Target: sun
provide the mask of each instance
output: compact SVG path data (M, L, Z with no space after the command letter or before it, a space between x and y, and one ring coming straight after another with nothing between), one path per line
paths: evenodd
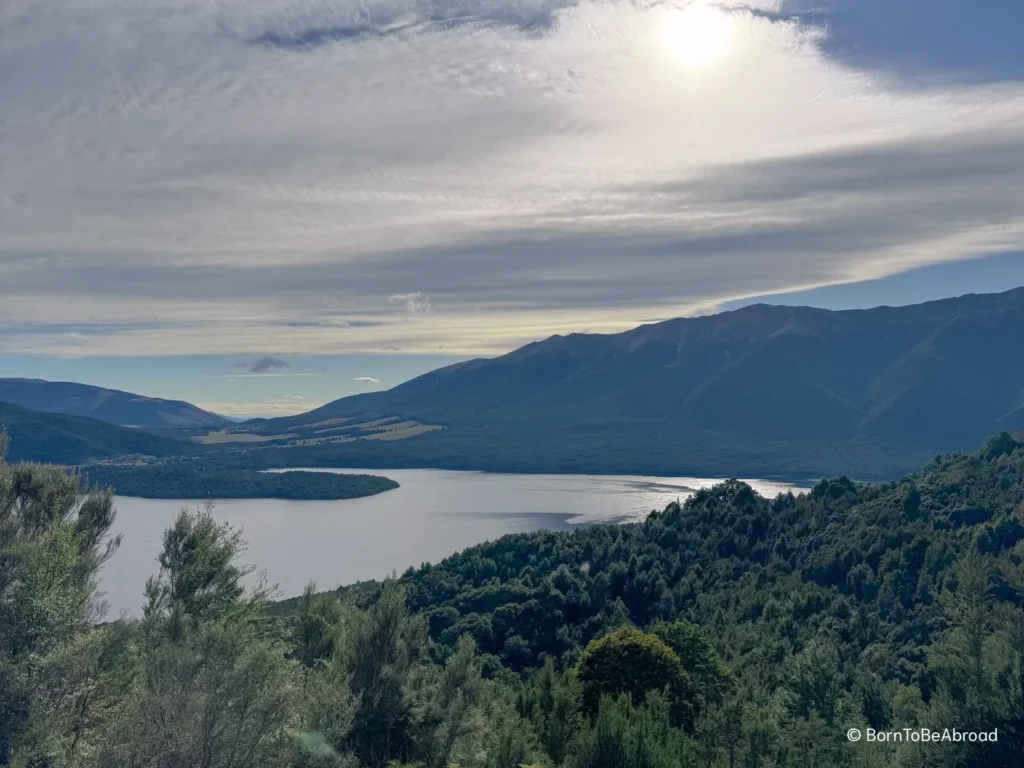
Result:
M698 70L707 68L727 57L734 46L736 33L734 20L729 14L700 0L696 0L684 8L667 14L659 27L659 41L665 53L687 70Z

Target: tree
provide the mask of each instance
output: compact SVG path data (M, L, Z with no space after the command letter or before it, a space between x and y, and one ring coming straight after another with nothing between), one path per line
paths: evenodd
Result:
M395 580L389 580L383 587L376 603L369 612L358 616L346 636L342 654L350 679L351 692L360 700L347 745L358 757L362 763L370 768L379 768L391 761L409 759L413 750L413 717L410 704L405 695L405 685L412 667L424 654L427 629L423 616L410 616L405 605L405 591Z
M556 765L561 764L582 723L580 715L581 689L579 682L570 670L558 675L554 663L549 657L543 666L532 678L530 682L518 696L517 704L520 714L531 722L545 751Z
M358 706L358 699L351 693L348 672L336 657L329 662L304 670L297 717L298 727L294 742L296 768L340 768L357 764L357 759L346 747Z
M290 620L291 633L295 656L305 667L309 668L332 658L338 646L339 637L344 611L341 603L335 596L328 594L317 594L315 582L310 582L306 587Z
M690 681L676 653L656 636L647 634L631 626L626 625L589 644L581 656L577 672L582 688L582 702L584 711L592 714L596 713L602 697L626 694L637 705L643 702L649 691L669 691L674 721L679 724L692 725L693 713Z
M837 717L841 689L839 671L839 660L837 650L829 638L814 638L807 645L790 663L786 679L787 703L792 716L804 719L817 715L830 727Z
M421 682L426 684L419 706L414 710L418 735L416 752L424 762L425 768L447 768L459 744L470 735L474 727L473 716L484 690L474 640L467 635L460 638L456 651L448 660L442 669ZM427 668L431 673L435 669Z
M61 468L27 464L11 466L5 464L7 437L0 431L0 766L15 761L27 764L71 764L91 736L96 717L117 687L109 674L119 656L120 634L116 627L102 635L85 636L103 606L95 599L99 568L115 551L121 540L109 534L115 515L110 492L82 491L78 476Z
M682 732L672 727L669 702L661 692L654 691L647 698L644 705L636 708L628 696L602 697L593 724L585 727L566 761L567 768L687 768L697 765L697 750Z
M263 630L260 611L268 591L260 584L247 593L241 579L253 569L236 563L244 550L240 532L216 523L209 508L200 514L183 511L164 535L164 547L158 558L161 573L148 581L145 618L137 628L137 681L111 720L95 760L97 766L203 766L207 768L240 768L244 766L278 764L291 750L290 731L296 724L296 663L287 661L285 645Z
M537 762L539 753L528 723L519 717L514 712L503 711L499 713L489 712L487 720L493 727L483 735L492 737L485 749L486 758L481 768L546 768Z
M972 550L958 559L954 567L951 587L940 594L940 600L950 628L929 652L929 668L937 678L938 687L927 716L927 725L940 729L953 722L962 730L990 731L999 728L999 741L990 743L940 745L950 764L970 766L1007 765L1019 760L1024 734L1024 624L1019 607L995 606L990 590L995 568L990 558Z
M698 700L696 704L697 714L711 706L720 705L725 697L731 692L735 684L732 672L720 659L717 652L705 633L700 627L685 620L670 622L655 622L650 631L675 652L691 681Z
M250 565L238 565L237 560L245 553L245 543L241 532L224 523L218 524L213 516L212 505L208 504L204 511L182 510L172 526L164 532L162 550L158 558L160 572L146 583L146 616L167 612L175 605L186 615L200 621L212 618L226 618L230 612L239 618L250 618L258 614L272 591L261 582L246 598L243 579L256 569Z
M208 768L245 768L256 765L278 765L290 747L289 731L294 722L295 678L279 644L262 639L250 626L214 621L198 624L183 621L177 610L170 617L145 627L138 686L123 700L119 715L113 720L96 760L97 766L204 766Z

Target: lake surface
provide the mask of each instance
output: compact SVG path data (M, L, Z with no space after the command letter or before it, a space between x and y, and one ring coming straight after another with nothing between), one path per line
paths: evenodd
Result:
M378 579L426 562L436 562L468 547L510 533L568 529L580 524L637 520L677 499L683 500L695 490L721 481L714 478L505 474L432 470L338 470L313 471L372 473L394 478L402 487L370 497L336 501L296 501L264 499L214 501L214 516L242 529L249 548L243 561L256 564L286 597L298 594L312 578L322 590L367 579ZM145 578L155 572L162 534L183 507L200 508L206 500L174 500L116 497L117 518L113 529L123 534L123 545L103 569L101 584L113 618L122 610L140 614ZM746 480L766 497L801 488L781 483Z

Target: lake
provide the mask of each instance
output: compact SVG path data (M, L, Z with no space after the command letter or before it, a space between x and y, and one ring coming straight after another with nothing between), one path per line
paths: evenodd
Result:
M721 480L709 478L675 477L505 474L435 470L311 470L372 473L394 478L402 487L370 497L336 501L293 501L272 499L214 500L214 516L244 530L248 548L243 562L256 564L286 597L298 594L312 578L322 590L367 579L378 579L426 562L436 562L467 547L513 533L540 530L564 530L580 524L640 520L651 511ZM145 579L156 571L162 533L183 507L199 508L205 500L175 500L116 497L117 518L113 529L123 534L123 544L101 572L101 587L110 606L108 619L125 610L139 615ZM746 480L766 496L801 488L781 483Z

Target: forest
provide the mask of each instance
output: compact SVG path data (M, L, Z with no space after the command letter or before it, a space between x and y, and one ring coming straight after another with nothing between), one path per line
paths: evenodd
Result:
M313 584L283 611L245 556L243 532L220 524L207 512L185 510L165 533L157 568L140 597L141 617L102 617L96 588L98 570L117 548L112 495L57 467L27 464L0 466L0 765L63 767L521 768L640 768L810 766L1018 766L1024 748L1024 445L1005 433L989 439L978 452L938 457L916 475L883 485L862 485L843 478L823 480L806 495L762 499L747 485L731 480L650 515L644 523L508 536L378 584L321 594ZM922 730L985 734L984 740L912 740ZM850 731L906 734L904 741L849 740Z
M293 471L268 473L252 470L219 469L205 465L199 466L186 459L132 464L92 464L83 466L80 470L84 480L94 485L113 488L120 495L137 497L178 499L187 498L271 498L295 500L327 500L355 498L372 495L397 488L398 483L386 477L364 474Z

